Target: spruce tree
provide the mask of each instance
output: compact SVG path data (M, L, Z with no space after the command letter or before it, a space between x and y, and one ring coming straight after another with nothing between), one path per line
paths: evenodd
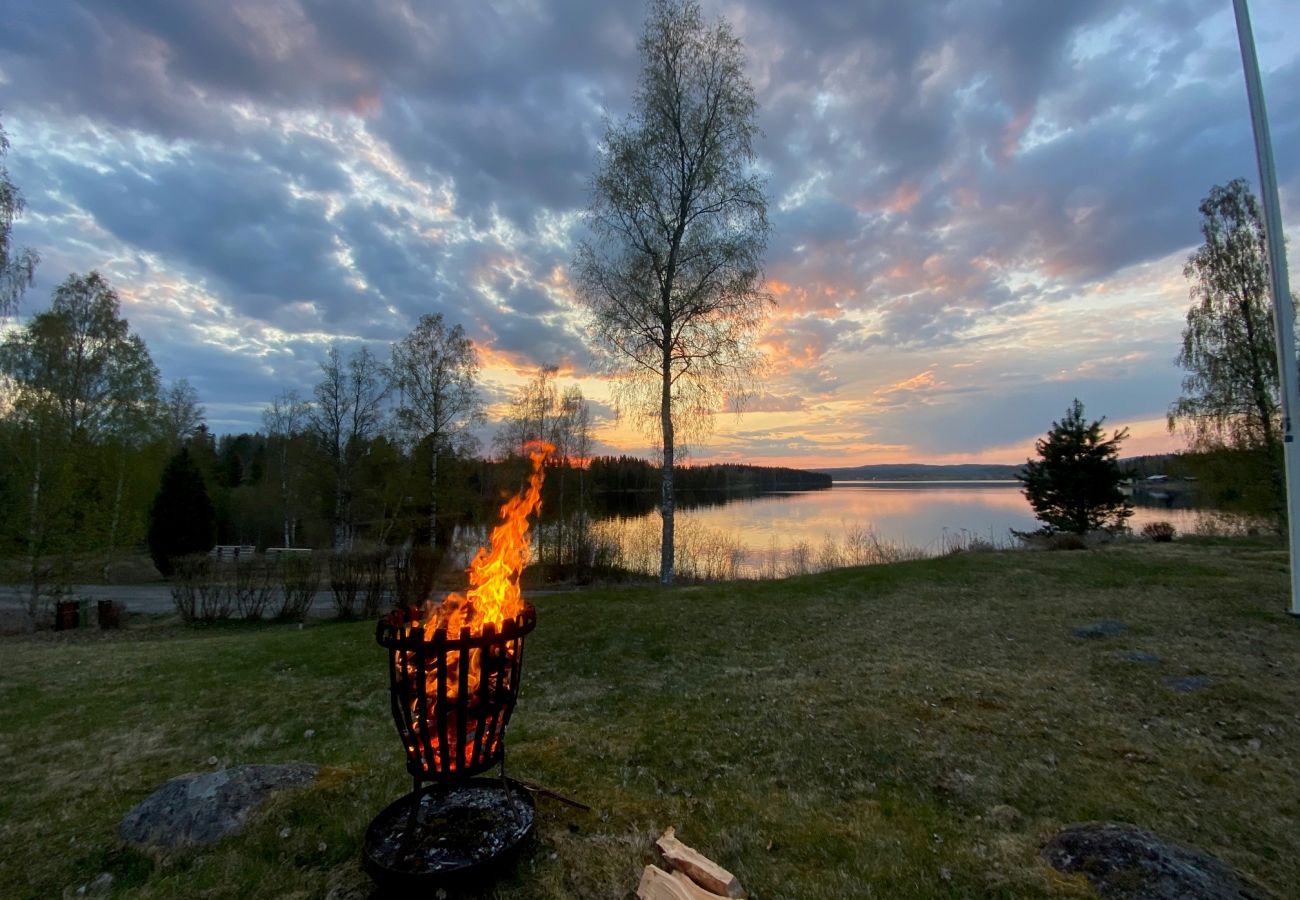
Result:
M213 546L215 533L215 513L202 476L188 449L183 447L169 461L164 469L160 487L151 507L148 540L151 555L159 571L165 576L171 576L175 559L188 554L206 552Z
M1047 435L1036 442L1037 460L1027 460L1024 472L1018 476L1024 487L1023 491L1039 520L1045 523L1047 532L1061 531L1082 534L1101 529L1113 530L1121 528L1133 511L1119 488L1121 474L1118 464L1119 443L1128 436L1127 429L1116 431L1107 439L1102 431L1105 418L1090 422L1085 421L1083 404L1076 398L1063 419L1053 424Z

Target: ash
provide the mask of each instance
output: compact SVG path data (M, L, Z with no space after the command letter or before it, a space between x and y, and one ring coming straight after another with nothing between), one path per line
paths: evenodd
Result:
M373 862L387 869L414 875L449 873L477 866L512 848L524 838L532 826L534 811L529 800L518 796L523 790L514 786L508 792L498 785L489 786L479 783L444 790L425 789L417 801L410 795L381 814L372 824L369 854Z

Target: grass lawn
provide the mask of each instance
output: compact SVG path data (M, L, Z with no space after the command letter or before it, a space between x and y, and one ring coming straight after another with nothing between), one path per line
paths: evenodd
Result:
M735 872L754 898L905 897L1087 897L1086 884L1055 874L1037 858L1040 844L1063 824L1096 818L1132 822L1215 854L1287 897L1300 885L1300 767L1300 624L1286 615L1286 554L1278 542L1245 539L1120 545L1090 551L977 553L771 582L594 591L538 598L539 626L528 641L522 692L509 737L510 771L593 806L589 814L538 797L538 838L491 897L514 898L628 898L664 827ZM314 897L357 879L360 842L368 820L410 786L388 709L385 661L369 622L215 627L137 626L121 633L41 634L0 640L0 897L56 897L110 871L118 895L137 897ZM122 846L115 831L124 813L172 775L214 769L219 765L303 760L328 767L312 788L276 797L250 827L214 846L152 859ZM1072 636L1074 626L1120 618L1128 631L1093 641ZM1209 687L1180 693L1166 679L1208 675ZM1156 654L1160 663L1131 661L1130 651Z

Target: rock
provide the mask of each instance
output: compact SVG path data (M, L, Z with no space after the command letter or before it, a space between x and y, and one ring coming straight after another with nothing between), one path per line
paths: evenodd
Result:
M1074 636L1086 639L1098 639L1121 634L1127 631L1127 624L1117 620L1103 620L1075 628L1073 632Z
M1083 874L1100 896L1109 900L1273 900L1273 895L1221 861L1200 851L1164 840L1148 831L1129 824L1094 822L1071 826L1058 833L1043 847L1042 855L1053 867L1062 872Z
M1165 686L1177 692L1186 693L1195 692L1208 688L1213 684L1213 680L1207 675L1190 675L1179 677L1167 677L1161 680Z
M253 765L239 766L203 774L188 774L171 779L129 812L122 821L120 831L126 842L147 849L167 849L190 844L205 845L239 829L259 805L272 794L282 789L306 785L314 779L319 767L301 763L276 765Z
M1118 654L1119 658L1125 661L1137 664L1152 665L1159 665L1163 660L1156 654L1143 651L1126 651Z

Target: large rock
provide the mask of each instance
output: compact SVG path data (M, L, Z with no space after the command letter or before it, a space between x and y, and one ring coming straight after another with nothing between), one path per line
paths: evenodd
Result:
M203 774L188 774L171 779L128 813L121 822L121 834L129 843L149 849L168 849L190 844L209 844L239 829L259 805L272 794L282 789L306 785L314 779L319 767L309 764L294 763L277 765L253 765L239 766Z
M1271 894L1221 861L1200 851L1161 839L1153 833L1129 824L1111 823L1086 823L1068 827L1050 840L1043 848L1042 854L1054 868L1067 873L1082 873L1103 898L1122 900L1274 900Z

